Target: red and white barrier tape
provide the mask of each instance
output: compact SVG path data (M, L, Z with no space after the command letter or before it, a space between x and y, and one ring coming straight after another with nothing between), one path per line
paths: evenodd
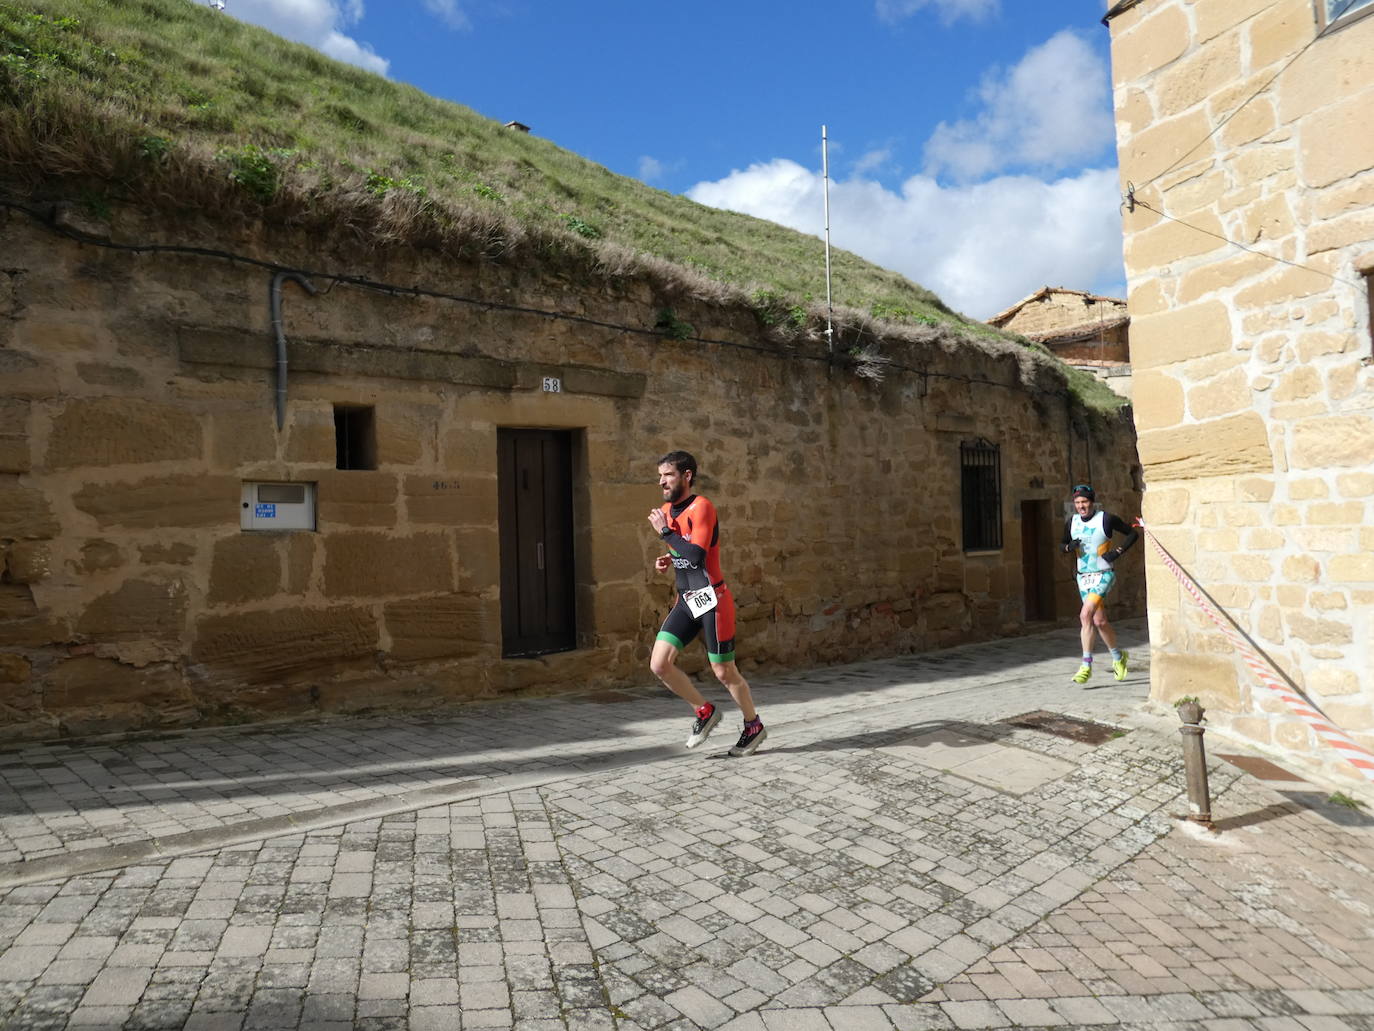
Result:
M1135 522L1145 534L1167 567L1176 577L1185 590L1219 628L1243 659L1260 684L1276 695L1327 744L1337 750L1343 758L1361 772L1365 779L1374 783L1374 753L1355 742L1310 703L1296 695L1273 670L1215 609L1202 594L1195 583L1180 567L1141 520Z

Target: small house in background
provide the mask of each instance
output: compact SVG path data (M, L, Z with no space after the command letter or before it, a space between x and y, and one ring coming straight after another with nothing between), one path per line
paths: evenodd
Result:
M510 129L526 133L531 132L531 127L521 122L512 120L504 124L504 127Z
M1045 346L1064 362L1094 373L1119 394L1130 397L1130 353L1128 337L1129 319L1126 300L1101 296L1067 288L1046 286L986 321L989 325L1022 335Z

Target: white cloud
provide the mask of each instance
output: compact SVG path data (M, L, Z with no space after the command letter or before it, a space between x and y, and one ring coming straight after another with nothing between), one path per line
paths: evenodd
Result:
M861 156L854 164L852 170L853 174L859 175L879 169L886 165L893 157L891 148L881 148L869 151Z
M1106 64L1086 40L1067 29L1029 51L1011 70L991 72L977 91L983 107L971 120L939 123L925 146L925 172L935 176L947 174L959 181L969 181L1011 168L1028 167L1049 172L1074 167L1097 157L1113 139L1114 128Z
M370 46L347 35L343 30L363 15L363 0L229 0L226 12L241 20L262 26L285 37L314 47L331 57L383 75L387 74L389 61L375 52Z
M831 184L832 243L933 289L951 308L984 319L1046 284L1120 294L1124 290L1117 176L1113 169L1091 169L1050 182L1024 176L1006 176L971 185L946 186L925 175L911 177L895 192L872 180L856 178ZM822 180L818 173L783 158L734 172L719 181L698 183L686 195L706 205L749 213L819 236L823 230Z
M639 157L638 170L639 179L647 183L659 178L664 173L664 166L662 162L651 156L646 156Z
M472 28L471 21L457 0L423 0L424 6L452 28L463 30Z
M926 7L934 7L944 23L948 24L963 16L976 21L990 16L1000 10L1000 0L876 0L876 10L880 20L892 24L911 16Z

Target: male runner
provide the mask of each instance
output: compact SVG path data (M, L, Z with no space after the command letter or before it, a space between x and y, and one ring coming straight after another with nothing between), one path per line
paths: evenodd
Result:
M1077 583L1083 604L1080 612L1082 656L1082 664L1071 680L1076 683L1085 683L1092 674L1094 632L1100 633L1110 652L1115 679L1121 681L1127 676L1128 652L1117 648L1116 634L1107 619L1104 600L1115 584L1114 562L1138 540L1140 534L1118 517L1103 510L1095 510L1095 492L1089 484L1074 486L1072 498L1074 514L1066 521L1063 538L1063 551L1077 553ZM1124 534L1126 538L1119 548L1111 547L1111 538L1114 533Z
M752 754L768 735L755 709L748 683L735 666L735 615L732 595L724 582L719 560L719 527L715 508L707 498L691 493L698 469L692 454L673 450L658 461L658 473L664 504L650 512L647 519L666 544L670 554L656 557L654 568L660 572L675 568L678 598L658 634L651 654L651 670L670 690L690 703L697 714L685 747L692 749L704 742L721 719L720 709L705 699L687 676L675 664L679 652L701 632L713 672L729 691L743 714L744 726L737 743L728 750L732 757Z

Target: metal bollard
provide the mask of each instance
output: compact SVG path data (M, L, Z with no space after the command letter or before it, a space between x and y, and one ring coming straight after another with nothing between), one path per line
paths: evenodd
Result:
M1195 700L1187 700L1177 705L1178 714L1183 726L1179 729L1182 736L1187 790L1190 809L1188 819L1212 830L1210 798L1204 740L1205 729L1200 725L1205 709Z

